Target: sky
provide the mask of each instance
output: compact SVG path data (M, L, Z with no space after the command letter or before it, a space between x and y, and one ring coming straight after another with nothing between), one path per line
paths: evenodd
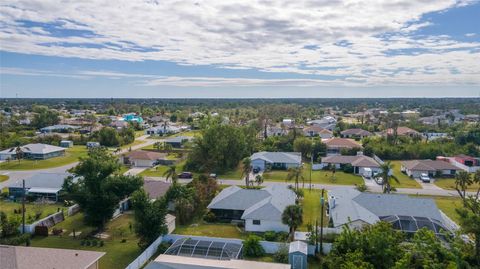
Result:
M151 98L241 98L376 97L480 97L480 0L295 0L219 1L209 0L181 1L159 0L138 1L134 0L100 1L1 0L0 5L0 97Z

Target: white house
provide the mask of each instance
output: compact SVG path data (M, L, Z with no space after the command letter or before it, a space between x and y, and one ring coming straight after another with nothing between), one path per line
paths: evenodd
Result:
M401 171L405 173L409 176L415 178L419 178L422 173L428 174L430 177L434 177L438 175L443 176L448 176L453 177L457 172L462 169L446 161L436 160L432 160L426 159L428 160L419 160L403 161L401 167Z
M355 174L364 175L367 169L370 173L381 172L380 164L375 160L368 156L362 155L350 156L338 155L335 155L322 158L322 162L323 166L333 165L337 168L341 168L341 166L348 164L352 165Z
M322 139L329 139L333 137L333 132L329 130L316 125L312 125L312 126L305 127L303 130L304 135L310 137L315 137L317 136L321 138Z
M288 232L290 227L282 223L282 213L287 206L295 204L296 196L294 192L286 186L282 184L274 184L261 189L244 189L237 186L231 186L221 191L212 201L207 208L213 212L219 220L228 221L243 221L245 224L245 230L251 232L281 231Z
M65 148L46 144L37 143L35 144L28 144L20 147L23 158L27 159L42 160L60 156L63 156L65 153ZM11 160L16 159L17 153L17 147L12 148L0 151L0 160L5 160L9 159Z
M287 169L293 167L299 167L301 164L301 153L297 152L258 152L253 154L250 158L251 160L251 164L253 168L257 168L263 171L267 169Z
M161 153L150 151L140 150L136 150L138 151L133 151L121 157L121 161L125 164L131 164L132 166L139 167L151 167L155 165L159 160L164 159L165 159L166 155L165 153Z

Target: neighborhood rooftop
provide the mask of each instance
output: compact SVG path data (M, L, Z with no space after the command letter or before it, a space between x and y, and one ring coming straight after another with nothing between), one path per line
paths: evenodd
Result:
M368 156L362 155L351 156L341 155L336 155L332 156L329 156L322 158L322 162L326 163L339 164L351 164L352 166L367 167L380 167L380 164L372 158Z
M402 163L407 169L412 170L432 171L433 170L456 170L460 169L456 166L450 163L445 161L435 160L425 159L427 160L419 160L403 161Z
M253 154L250 158L252 159L250 160L261 159L270 163L301 163L301 154L297 152L268 152L262 151L264 152L257 152Z

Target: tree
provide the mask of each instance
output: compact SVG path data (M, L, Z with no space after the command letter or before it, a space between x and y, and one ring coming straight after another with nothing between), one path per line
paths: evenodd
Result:
M297 205L290 205L285 208L285 209L282 214L282 223L289 226L290 231L290 235L292 238L295 231L303 222L303 211L301 206Z
M398 184L399 182L398 178L395 175L391 174L392 169L393 171L393 166L390 161L387 161L380 165L381 172L373 177L378 178L380 178L380 176L383 180L382 184L384 193L390 193L392 189L391 184L391 179L395 180Z
M255 235L249 235L247 239L243 241L243 252L246 257L261 257L265 255L265 251L261 245L260 242L260 237L259 237Z
M248 189L250 183L249 180L250 174L252 170L251 163L251 159L247 157L242 160L242 177L246 178L245 179L245 185Z
M86 158L81 158L79 164L69 171L75 176L67 178L63 186L64 191L71 196L73 200L77 202L85 213L85 219L89 224L94 225L99 229L102 229L107 221L111 218L120 200L128 196L143 185L143 180L141 176L119 175L117 172L120 167L118 159L103 148L95 148L90 150ZM73 178L77 178L76 182Z
M310 153L311 153L312 147L312 142L310 139L303 137L299 137L294 140L294 142L293 147L295 152L300 152L303 158L307 158Z
M460 196L463 202L463 208L457 208L456 211L460 218L459 218L462 229L466 234L471 234L474 236L475 248L475 253L477 266L480 266L480 171L476 171L473 180L466 180L466 178L460 179L457 178L458 184L456 182L456 189ZM478 186L472 195L468 195L466 192L468 188L473 188L474 182Z
M289 181L293 179L295 180L295 189L298 190L299 186L299 179L303 179L301 180L304 181L303 172L303 167L301 166L297 167L292 167L288 169L287 180Z
M165 221L165 217L167 213L167 205L164 199L158 199L152 202L151 202L143 188L134 192L132 196L132 204L135 216L135 226L134 224L135 231L139 238L139 247L145 248L155 241L159 236L167 233L168 231Z
M120 146L120 138L117 131L114 128L110 127L104 127L98 131L96 135L98 138L99 143L103 146L107 147Z
M256 175L255 180L255 181L257 184L259 186L263 184L264 180L263 176L259 174L260 175Z
M469 185L470 185L474 182L473 181L470 177L470 174L467 172L462 170L455 175L455 188L461 197L465 198L466 196L466 191Z
M175 183L176 185L178 176L176 170L176 166L174 165L170 165L163 175L166 179L168 181L169 177L174 185Z
M60 120L58 112L48 109L48 107L44 106L33 106L32 111L36 113L33 118L31 123L35 128L39 129L48 126L57 124L61 121Z

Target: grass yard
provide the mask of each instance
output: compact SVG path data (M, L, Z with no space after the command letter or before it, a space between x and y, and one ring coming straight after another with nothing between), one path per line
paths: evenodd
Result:
M123 164L120 168L120 171L119 169L118 174L122 175L130 169L130 168L124 165Z
M173 233L178 234L199 236L218 237L227 238L233 238L246 239L247 234L240 230L237 226L230 224L213 224L200 223L196 224L182 226L178 225Z
M1 182L5 181L9 179L9 176L5 175L0 175L0 182Z
M332 171L318 170L316 171L312 171L312 184L321 184L344 185L358 185L363 183L363 179L359 176L353 174L336 171L334 178ZM263 174L265 181L281 181L285 182L289 171L283 170L274 170L272 171L266 172ZM310 180L310 164L304 164L303 174L305 185L309 184ZM294 180L291 180L290 183L294 185ZM302 179L299 179L299 183L302 184Z
M173 135L173 137L182 136L198 137L201 136L201 132L198 130L191 130L189 131L183 132Z
M147 177L163 177L165 172L168 170L169 166L163 165L157 165L159 166L154 166L156 167L146 169L139 174L139 175ZM179 162L181 163L176 164L176 169L177 173L183 172L184 170L184 166L186 161Z
M145 134L145 130L137 130L139 131L135 131L135 138L137 138L143 136Z
M321 190L315 189L309 190L304 188L304 198L302 202L303 214L303 222L302 226L300 226L298 230L303 231L307 231L307 225L310 224L315 225L316 220L320 221L321 203L320 205ZM323 215L324 213L323 225L324 227L328 226L328 217L326 216L327 198L327 193L325 190L324 195L324 200L325 202Z
M80 246L81 238L74 238L69 235L74 228L77 231L82 231L81 237L92 231L92 227L86 226L83 222L83 214L79 213L54 226L56 228L62 228L67 230L62 236L34 237L31 242L32 246L39 247L46 247L70 249L75 249L106 252L106 255L100 259L100 268L105 269L125 268L131 262L142 252L137 243L137 239L133 231L130 231L129 226L134 223L133 215L125 214L108 223L105 232L111 237L104 240L104 246ZM122 238L127 241L122 243Z
M458 197L442 197L438 196L434 198L438 207L449 217L458 224L459 224L459 217L455 210L457 208L461 208L462 206L462 202L460 198Z
M26 209L26 222L29 224L35 222L35 216L36 212L41 212L39 219L43 218L51 214L56 213L58 209L62 210L63 209L67 209L61 204L40 204L26 203L25 207ZM6 212L7 216L17 215L20 219L22 215L21 212L22 204L19 202L10 202L1 200L0 203L0 211ZM14 210L19 210L17 211L21 213L15 214L14 212Z
M145 143L145 141L137 140L135 140L131 143L120 147L123 149L127 149L131 147L133 147L140 144Z
M434 184L441 188L449 190L455 190L455 179L453 178L439 178L441 179L436 179L434 182ZM480 184L473 184L468 188L466 189L469 191L476 191L480 186Z
M409 177L405 174L401 172L401 161L391 161L391 162L393 166L393 173L397 178L399 181L399 183L392 179L391 181L391 185L396 188L421 188L420 184L413 179Z
M86 156L88 151L86 147L78 145L71 148L67 148L64 156L56 157L45 160L19 160L21 161L14 160L7 162L0 163L0 170L27 170L44 169L63 166L78 161L80 157Z

